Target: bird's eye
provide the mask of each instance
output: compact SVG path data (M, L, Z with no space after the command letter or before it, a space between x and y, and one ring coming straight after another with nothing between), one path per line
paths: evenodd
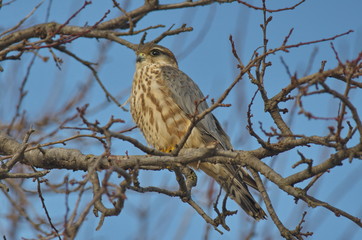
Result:
M158 49L154 49L150 52L151 56L157 56L161 54L161 53Z

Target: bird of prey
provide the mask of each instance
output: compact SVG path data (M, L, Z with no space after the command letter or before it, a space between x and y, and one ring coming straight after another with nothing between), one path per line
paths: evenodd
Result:
M200 113L208 108L207 102L200 100L204 99L204 95L194 81L178 68L178 63L173 53L168 49L162 46L151 43L146 44L140 45L136 53L137 57L130 101L131 107L131 114L135 122L143 134L147 142L158 150L165 152L171 152L182 139L191 123L196 107L195 102L199 102L197 109ZM200 169L208 175L216 180L233 200L249 215L257 220L266 218L266 214L248 190L248 186L257 189L255 182L243 167L232 164L215 164L204 162L190 166L194 168ZM220 124L213 114L209 113L195 125L183 148L195 148L208 147L216 144L218 148L228 150L232 149L229 137L222 128Z

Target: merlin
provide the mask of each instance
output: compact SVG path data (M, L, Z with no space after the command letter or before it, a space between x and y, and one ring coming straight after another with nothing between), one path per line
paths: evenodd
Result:
M178 68L178 63L173 53L168 49L162 46L151 43L148 43L140 46L136 52L137 58L130 102L131 106L131 114L135 122L143 134L147 142L158 150L165 152L171 152L181 140L186 133L191 123L196 110L201 113L209 107L204 100L204 95L194 81ZM243 167L232 164L215 164L204 162L190 166L194 168L200 169L217 181L226 192L247 214L257 220L266 218L266 214L255 200L249 191L248 186L258 190L254 180ZM231 150L232 146L229 138L222 128L220 124L213 114L209 113L201 120L196 125L192 130L183 148L197 148L215 146L221 149Z

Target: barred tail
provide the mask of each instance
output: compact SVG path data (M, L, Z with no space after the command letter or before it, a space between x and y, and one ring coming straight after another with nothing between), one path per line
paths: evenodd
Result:
M266 214L261 207L255 200L250 193L245 183L241 183L238 179L234 178L230 179L232 184L230 184L222 188L228 193L229 197L235 201L245 212L256 220L266 219Z
M202 163L192 168L199 168L217 181L222 187L229 196L232 199L249 215L255 219L255 220L266 219L266 214L260 206L255 200L249 191L247 185L257 189L256 184L253 178L247 173L245 169L231 165L227 164L221 164Z

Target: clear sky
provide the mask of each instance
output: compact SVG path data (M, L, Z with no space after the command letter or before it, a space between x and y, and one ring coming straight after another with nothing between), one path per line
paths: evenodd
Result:
M191 77L210 98L218 98L238 74L230 48L229 35L233 36L240 57L245 63L250 59L255 49L262 45L262 33L259 26L262 22L262 12L250 9L240 4L232 3L169 11L160 11L149 14L137 24L137 29L159 24L169 27L173 24L177 27L185 23L195 31L166 38L160 43L171 49L178 59L180 68ZM107 218L101 230L95 231L98 221L91 213L81 229L77 239L202 239L206 228L203 220L186 204L177 199L172 199L156 194L138 194L128 191L125 208L119 216ZM362 49L362 0L324 0L316 1L308 0L294 10L271 14L273 19L268 28L269 48L279 47L290 30L295 28L289 43L317 40L353 30L354 32L333 42L342 60L353 59ZM79 87L91 77L91 73L72 59L59 53L64 62L61 71L56 67L49 52L44 50L39 54L51 57L47 63L37 59L25 88L28 92L23 108L31 119L36 120L38 115L45 111L55 111L64 102L79 92ZM97 61L100 47L106 51L104 62L99 70L99 75L108 90L122 102L128 98L134 70L135 54L124 46L102 40L79 40L65 46L82 58L91 61ZM355 162L332 170L312 191L320 199L332 203L355 216L362 217L362 206L361 202L362 184L359 174L362 170L361 162ZM313 51L318 51L310 72L318 71L321 60L327 60L326 69L337 65L330 43L326 42L317 45L298 48L288 54L284 53L269 57L273 64L266 76L266 86L271 97L290 81L286 72L280 61L280 55L287 62L291 72L302 76L308 67L310 57ZM245 132L246 107L256 89L245 77L225 101L233 107L215 110L215 114L231 137L235 149L251 150L258 147L258 143ZM358 226L342 217L336 217L322 208L312 209L305 208L308 212L303 230L315 232L309 239L347 239L362 239L362 231ZM28 54L18 61L0 63L5 70L0 75L0 122L8 123L13 115L17 96L13 95L26 70L32 55ZM89 103L94 112L92 118L104 123L113 115L126 121L124 128L133 125L129 112L124 112L111 103L106 102L105 95L96 83L92 83L92 89L83 103ZM295 228L306 205L300 202L296 206L292 197L280 191L269 182L268 186L274 206L287 227ZM19 22L40 1L18 0L13 4L0 9L0 32ZM71 25L93 24L101 18L107 10L111 9L110 17L119 15L118 10L112 7L112 1L95 0L72 21ZM210 239L240 239L253 221L240 210L238 214L227 219L231 231L221 235L214 231L210 232ZM54 0L49 20L63 23L82 5L83 1ZM292 127L296 133L325 133L326 121L306 121L303 116L297 115ZM306 108L327 118L336 112L335 102L322 99L305 100ZM153 174L141 173L141 183L173 187L176 183L171 173L164 171ZM278 232L269 219L257 225L255 239L280 239ZM298 159L295 151L289 154L282 154L277 160L274 168L284 176L296 170L291 170L291 165ZM61 217L64 210L57 206L64 205L64 198L54 194L46 199L52 218ZM255 121L262 121L267 128L273 125L265 113L260 98L253 107ZM199 173L198 187L193 191L200 202L204 204L209 181ZM117 141L113 147L113 154L138 154L142 153L129 144ZM29 26L44 22L48 0L23 26ZM317 152L314 148L308 149L300 148L303 153L319 162L328 157L328 153ZM293 5L298 1L275 0L268 3L271 9ZM103 153L101 148L88 148L84 145L81 152L96 154ZM147 39L151 40L166 29L148 31ZM25 226L18 236L35 237ZM6 225L2 223L3 212L0 207L0 233L6 232ZM131 1L127 9L134 9L144 1ZM133 36L125 38L137 44L142 36ZM62 179L65 171L56 171L52 177ZM356 102L362 103L362 93L352 95ZM130 135L144 141L139 132L133 131ZM238 209L230 200L229 205L231 209ZM260 5L260 1L249 1ZM42 211L39 201L38 211ZM159 3L180 1L163 1ZM1 194L0 201L4 202Z

